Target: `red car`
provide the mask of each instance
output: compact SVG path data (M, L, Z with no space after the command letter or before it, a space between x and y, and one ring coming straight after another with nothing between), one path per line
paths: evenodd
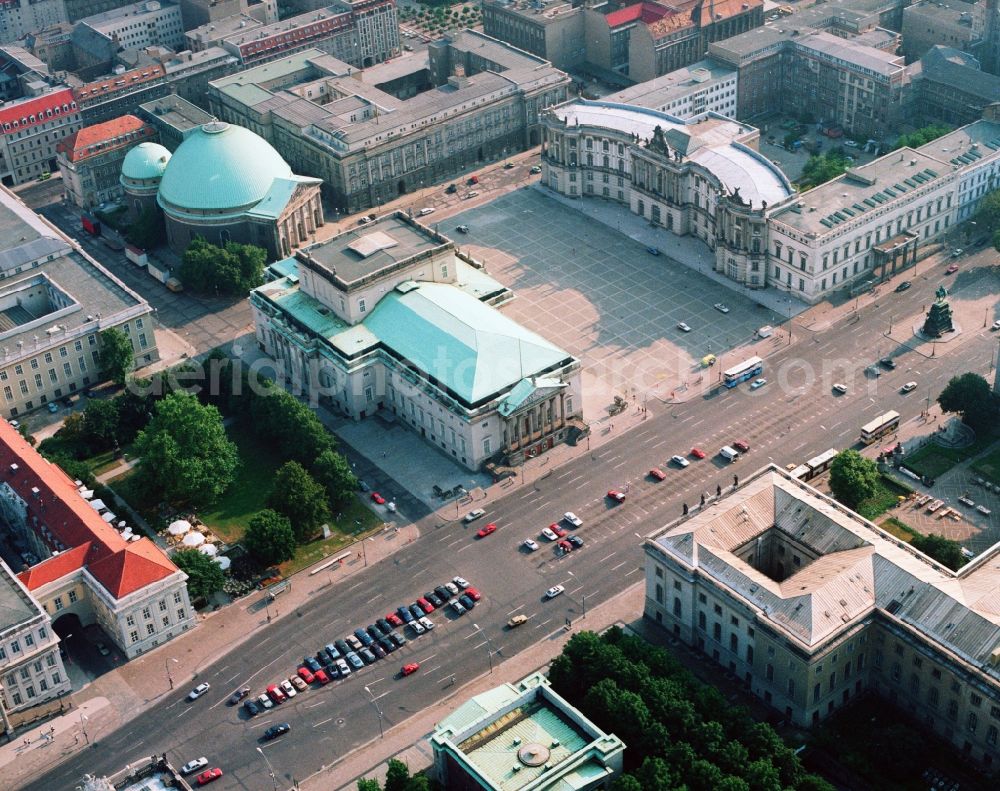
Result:
M625 499L625 495L623 491L617 490L609 490L607 493L607 497L619 503L623 502Z
M371 498L376 504L381 505L385 504L385 498L377 492L371 492Z
M321 669L315 673L313 677L316 682L323 686L329 683L331 679L323 669Z
M395 612L385 614L385 618L393 627L402 627L404 622Z
M952 274L959 270L959 266L957 263L953 263L946 269L945 274Z
M279 704L284 702L286 699L285 693L276 685L273 684L268 686L266 690L267 694L271 697L274 702Z
M659 468L653 468L649 471L649 475L653 478L659 481L663 481L667 477L665 472Z
M309 684L313 682L315 678L314 674L307 667L303 666L298 668L297 673L300 678L307 684Z
M563 554L567 554L571 552L573 548L569 541L565 540L560 540L557 545L558 550Z
M750 447L749 443L745 440L737 440L732 442L732 446L737 450L743 453L749 453Z
M477 536L480 538L486 537L496 531L497 527L496 523L490 523L481 528L477 532Z
M419 663L409 663L402 666L401 671L401 675L405 677L410 675L418 671L420 666Z
M474 587L470 586L465 591L465 595L468 595L474 601L479 601L482 597L480 592Z
M701 449L697 447L693 447L690 452L689 455L697 459L703 459L706 457L706 453Z
M563 528L557 523L552 523L549 528L556 536L560 538L565 537L569 532Z
M418 598L416 603L424 612L428 614L434 611L435 608L431 602L424 597Z
M199 786L203 786L215 781L223 776L223 771L217 767L215 768L209 769L197 776L197 782Z

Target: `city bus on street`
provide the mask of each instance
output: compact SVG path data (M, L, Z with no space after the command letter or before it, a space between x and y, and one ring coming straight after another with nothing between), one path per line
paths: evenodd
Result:
M724 372L724 383L727 388L732 388L738 385L739 383L760 375L763 370L763 362L761 358L757 357L751 357L742 363Z
M869 445L886 435L895 432L898 428L900 420L900 416L898 412L894 411L889 411L877 417L862 427L860 439L863 444Z

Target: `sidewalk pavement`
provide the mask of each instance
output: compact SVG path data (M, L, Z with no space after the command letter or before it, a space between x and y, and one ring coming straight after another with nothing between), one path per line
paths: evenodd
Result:
M368 539L362 560L355 556L320 575L314 566L295 575L290 589L279 598L268 614L262 603L267 592L256 592L219 611L199 614L199 627L95 679L66 698L68 712L15 734L10 743L0 746L0 788L14 788L44 773L72 753L96 744L177 687L193 685L200 671L251 638L272 620L288 617L313 598L316 592L344 581L364 567L384 560L419 536L419 529L411 525L397 529L389 528ZM54 727L55 749L38 734ZM30 749L23 743L28 734L33 741ZM113 661L121 661L115 651Z
M456 686L450 694L431 707L386 730L384 738L377 738L352 751L341 760L300 782L301 791L328 791L332 788L341 791L354 791L360 777L384 779L389 758L405 761L412 774L428 767L433 763L433 755L427 739L438 722L469 698L506 683L514 682L539 669L544 669L558 656L573 633L585 630L600 632L613 625L624 625L640 618L643 610L645 582L639 582L626 589L622 593L592 609L588 608L587 615L575 620L571 629L557 628L517 655L496 665L493 673L487 672L461 686ZM530 620L523 628L531 628Z

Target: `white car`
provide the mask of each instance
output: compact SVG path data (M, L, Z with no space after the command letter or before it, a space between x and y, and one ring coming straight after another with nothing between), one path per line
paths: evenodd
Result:
M337 670L339 674L339 677L343 678L351 674L351 668L344 659L337 659L336 664Z
M205 681L194 688L188 695L188 700L193 701L205 694L210 688L210 684Z
M845 394L849 391L846 385L841 383L835 383L832 388L834 392L841 394Z
M758 378L753 381L750 386L750 390L755 390L767 384L767 378Z
M418 216L424 216L428 215L432 213L436 210L434 207L427 207L419 209Z
M452 582L459 588L464 590L470 586L470 584L467 580L460 576L454 576Z
M850 148L858 148L859 144L853 140L849 139L844 141L843 146Z
M713 307L717 310L725 314L731 311L724 303L715 303Z
M531 539L527 539L522 542L522 546L526 548L529 552L533 552L539 550L539 546L537 542ZM545 529L548 530L548 528ZM554 539L554 533L553 536Z
M911 381L904 384L901 389L901 393L908 393L916 389L918 385L915 381Z
M286 680L281 681L279 686L289 699L297 695L297 691L292 683L288 679L284 679Z
M463 517L463 522L470 523L484 516L486 512L483 508L478 508L471 511Z
M444 584L444 586L453 596L458 595L459 589L457 585L453 582L449 582Z
M558 537L550 528L546 527L541 531L541 535L549 541L554 541L558 540Z
M454 600L448 603L452 608L456 615L460 616L466 612L465 608L458 600Z
M419 619L420 624L428 631L432 630L436 627L432 620L425 616Z
M414 620L409 624L417 636L424 634L426 630L424 626L421 622L422 618L421 620Z
M206 757L199 757L188 762L181 767L180 772L183 775L188 775L207 766L208 765L208 761Z
M545 595L547 599L551 599L556 597L561 594L565 591L565 587L561 584L552 587L547 590Z
M690 463L686 458L680 455L673 455L670 460L682 468L686 468Z
M572 512L566 512L563 516L564 520L575 527L581 527L583 523L581 519Z
M684 322L680 322L675 326L684 333L691 332L691 327Z
M996 320L991 326L991 331L995 331L1000 330L1000 320ZM11 425L14 425L15 421L11 421Z
M265 710L273 708L274 704L270 696L266 694L261 694L258 698L258 702Z

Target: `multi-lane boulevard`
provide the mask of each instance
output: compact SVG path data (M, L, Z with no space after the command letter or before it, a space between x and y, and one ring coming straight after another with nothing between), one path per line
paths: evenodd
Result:
M862 307L859 319L841 318L819 334L797 329L795 344L775 349L766 359L767 386L751 392L746 384L670 406L649 403L648 418L632 430L607 441L548 474L517 485L490 504L486 520L498 523L497 533L477 541L474 527L430 515L420 521L421 538L379 565L368 568L281 619L198 675L213 685L209 694L190 704L183 699L188 689L179 689L116 732L99 736L100 748L81 753L28 786L32 789L69 788L86 772L108 773L144 756L165 751L178 765L203 754L227 773L215 788L270 788L270 778L256 748L262 745L283 786L321 769L379 734L379 709L388 730L447 693L454 682L489 671L491 656L507 659L641 577L641 535L681 515L681 503L697 504L701 496L732 485L733 473L746 474L767 463L797 463L828 448L854 445L860 425L886 409L898 409L905 421L917 415L954 374L969 370L987 373L996 341L988 330L972 326L952 347L930 358L887 341L888 315L915 316L940 282L939 269L903 294L888 293ZM460 618L433 615L438 627L394 654L343 681L306 693L252 720L224 703L231 690L246 684L257 690L292 673L305 655L456 575L466 576L485 596L473 612ZM518 545L571 509L585 521L577 533L587 541L583 549L558 559L549 544L531 555ZM983 294L994 288L996 275L984 267L964 273L958 289ZM723 464L714 454L733 439L747 439L753 450L735 465ZM697 444L710 455L682 470L664 463L674 453L684 454ZM893 355L898 367L873 380L862 372L877 356ZM258 739L268 724L290 721L292 733L264 746ZM613 506L604 496L608 489L629 486L626 502ZM421 672L407 679L396 678L401 663L420 661ZM514 631L503 627L514 612L530 616L528 623ZM655 483L645 474L654 464L668 471L667 480ZM551 601L544 600L545 588L562 583L567 593ZM841 397L830 392L833 382L846 382L850 391ZM903 396L898 388L912 379L919 389Z

